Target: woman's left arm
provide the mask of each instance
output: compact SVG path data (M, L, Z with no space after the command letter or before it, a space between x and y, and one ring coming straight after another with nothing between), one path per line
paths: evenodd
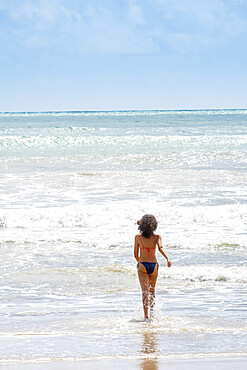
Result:
M137 234L135 237L134 252L134 256L138 263L139 259L139 246L137 238Z
M171 262L163 249L161 236L159 234L157 240L158 248L159 252L166 258L167 262L167 266L170 267L171 267Z

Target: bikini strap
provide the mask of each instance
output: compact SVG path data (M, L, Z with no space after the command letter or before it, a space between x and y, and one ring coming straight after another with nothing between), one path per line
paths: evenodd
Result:
M145 248L144 244L141 238L141 235L139 235L141 242L142 245L145 250Z
M151 249L155 249L155 246L157 241L158 235L157 236L156 238L155 236L153 247L154 248L150 247L152 248L148 247L145 247L143 242L141 238L141 235L139 235L141 242L143 248L148 250L149 251Z

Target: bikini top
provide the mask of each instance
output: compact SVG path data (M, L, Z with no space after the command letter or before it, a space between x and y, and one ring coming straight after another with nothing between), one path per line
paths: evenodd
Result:
M140 248L142 249L146 249L148 253L149 258L150 260L150 249L155 249L157 238L158 237L155 237L153 247L145 247L141 237L141 235L139 235L141 243L142 246Z

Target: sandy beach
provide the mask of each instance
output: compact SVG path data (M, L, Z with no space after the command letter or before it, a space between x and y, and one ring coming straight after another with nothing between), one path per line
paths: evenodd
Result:
M131 359L102 359L98 360L68 361L58 361L46 362L44 361L36 363L35 362L25 363L6 364L0 365L0 369L5 370L44 370L42 369L51 370L78 370L82 369L91 370L101 369L136 370L138 369L143 370L181 370L179 369L188 370L198 369L203 370L246 370L247 357L240 356L242 357L226 357L204 358L194 358L186 359L182 358L174 359Z

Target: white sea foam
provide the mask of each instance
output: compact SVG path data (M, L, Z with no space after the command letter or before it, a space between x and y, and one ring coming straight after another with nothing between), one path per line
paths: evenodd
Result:
M93 112L1 113L0 118L1 139L0 180L1 209L0 214L0 321L0 362L60 358L64 359L113 356L160 356L164 353L170 356L204 353L243 353L246 348L244 321L246 313L246 229L247 225L246 192L246 123L247 110L209 111ZM154 213L159 223L158 231L162 236L165 250L172 262L172 267L168 269L164 258L158 252L159 270L155 315L153 321L143 322L141 295L133 251L134 235L138 232L136 220L146 213Z

